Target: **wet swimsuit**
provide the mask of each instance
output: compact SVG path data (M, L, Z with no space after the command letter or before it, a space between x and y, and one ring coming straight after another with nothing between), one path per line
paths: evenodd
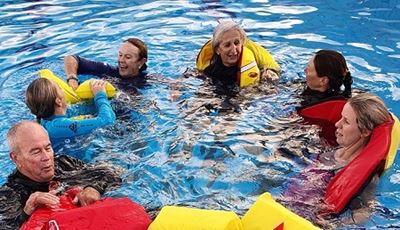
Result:
M117 77L121 77L119 74L118 68L117 66L113 66L107 63L103 62L98 62L79 57L78 55L74 55L73 57L77 60L78 64L78 68L77 73L80 74L88 74L97 76L101 77L108 76Z
M144 71L139 73L139 75L134 77L129 77L123 78L119 73L118 66L113 66L107 63L103 62L98 62L86 59L81 57L77 55L72 56L77 60L78 64L78 68L77 73L82 74L94 75L103 78L105 78L118 88L119 90L130 89L142 86L146 83L146 78L147 72ZM117 81L112 78L116 78L119 80Z
M0 200L2 201L0 205L0 224L3 229L16 229L30 217L22 211L30 195L35 192L49 192L49 186L54 182L59 182L61 186L66 189L75 186L92 187L102 194L110 187L119 185L121 181L119 173L116 173L117 170L102 166L89 166L77 159L64 155L60 155L55 157L54 161L55 165L55 175L51 182L36 182L30 179L16 170L8 178L6 183L0 189Z
M48 118L41 119L41 123L47 131L52 142L56 142L62 139L69 138L90 133L93 130L97 128L112 124L115 122L116 116L104 92L100 92L95 95L94 101L98 111L97 117L86 119L80 120L76 120L69 118L65 115L54 115Z

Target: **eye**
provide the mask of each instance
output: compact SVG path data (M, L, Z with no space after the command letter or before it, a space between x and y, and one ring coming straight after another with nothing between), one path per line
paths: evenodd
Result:
M224 47L227 48L231 46L231 43L229 42L225 43L224 42Z
M41 153L42 152L38 149L31 151L32 155L37 155Z
M240 45L240 40L235 40L234 43L236 45Z

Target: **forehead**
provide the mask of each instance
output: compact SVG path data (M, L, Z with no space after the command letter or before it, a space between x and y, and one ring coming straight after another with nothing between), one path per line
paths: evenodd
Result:
M222 38L222 42L226 42L227 41L236 39L240 39L240 35L239 31L235 29L230 29L232 30L229 30L223 33Z
M124 42L121 46L119 50L120 53L135 54L139 54L140 52L139 48L132 44L128 42Z
M20 131L19 129L17 133L16 132L18 144L21 148L29 148L29 149L34 147L37 145L41 145L45 144L46 145L50 143L50 141L47 133L39 124L37 125L33 124L29 124L24 127L20 127Z
M350 103L346 103L344 107L343 108L342 112L342 116L349 120L354 121L356 121L357 117L356 118L356 114L354 110L351 106Z

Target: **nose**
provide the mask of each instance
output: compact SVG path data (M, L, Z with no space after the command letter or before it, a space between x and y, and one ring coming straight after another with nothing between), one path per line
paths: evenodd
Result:
M239 43L238 45L233 45L231 51L234 55L240 54L239 53L240 47Z
M51 159L53 155L53 151L46 151L44 148L42 151L41 160L43 161L47 161Z
M342 120L344 119L341 118L340 120L335 123L335 127L338 128L342 127L341 126Z

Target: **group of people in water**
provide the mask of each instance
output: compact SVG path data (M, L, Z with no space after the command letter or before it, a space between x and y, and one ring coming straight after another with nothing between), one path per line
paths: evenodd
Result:
M123 41L118 53L118 67L101 62L92 61L76 55L71 55L64 58L65 72L68 84L74 89L78 87L80 80L79 74L86 74L98 76L100 80L91 80L90 88L94 96L94 103L98 112L93 117L81 120L76 120L66 115L67 104L63 92L57 84L45 78L36 79L28 87L26 93L26 103L30 110L37 117L37 122L23 121L16 124L10 129L7 136L11 160L16 164L16 170L8 179L1 191L2 195L8 192L9 197L17 197L13 207L3 212L9 226L20 226L40 206L56 207L59 201L56 195L60 190L54 189L67 180L64 187L79 185L81 190L76 202L84 206L98 200L107 187L120 183L117 172L106 170L90 181L86 180L81 184L74 183L70 180L72 175L76 175L85 168L82 162L67 156L58 156L54 158L51 142L58 139L63 139L90 133L95 129L116 123L116 116L105 93L105 79L117 79L117 88L125 88L145 81L148 57L146 43L134 37ZM305 104L313 103L332 98L350 98L343 109L341 119L336 124L336 140L339 146L334 152L321 155L318 160L319 164L329 167L331 173L335 173L354 159L367 144L373 129L388 120L391 116L383 102L379 97L369 93L362 93L352 97L351 92L352 78L345 59L340 53L332 50L320 50L311 57L304 71L306 78L306 89L302 94ZM216 27L211 40L203 46L197 57L196 66L200 72L211 79L227 85L233 84L242 87L246 87L256 84L268 84L272 81L278 81L282 69L269 52L260 45L247 38L243 29L236 22L224 21ZM371 183L375 186L379 177L375 174ZM355 216L354 221L359 223L362 219Z

